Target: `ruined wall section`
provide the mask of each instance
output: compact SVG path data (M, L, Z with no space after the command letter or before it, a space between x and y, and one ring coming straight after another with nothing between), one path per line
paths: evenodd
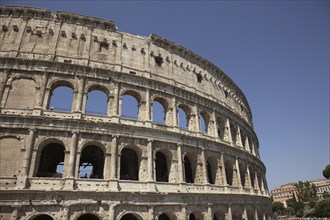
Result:
M0 47L0 56L5 57L17 57L27 59L52 61L87 66L94 68L98 68L150 78L170 84L199 95L213 101L221 103L252 125L252 116L249 105L243 93L228 76L210 62L181 46L153 34L146 38L119 32L111 21L107 21L100 19L63 12L58 12L52 16L49 10L17 7L1 7L0 12L2 26L0 33L1 42Z

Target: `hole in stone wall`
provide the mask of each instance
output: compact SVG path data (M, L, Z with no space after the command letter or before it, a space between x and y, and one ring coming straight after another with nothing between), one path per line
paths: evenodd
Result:
M160 56L154 56L154 59L157 66L161 67L163 62L163 58Z
M139 170L138 165L138 157L134 150L125 148L126 149L123 149L121 153L120 172L120 179L125 180L138 180L138 174Z
M168 182L168 170L167 159L162 152L157 152L156 155L156 162L155 160L156 168L156 181L163 182Z

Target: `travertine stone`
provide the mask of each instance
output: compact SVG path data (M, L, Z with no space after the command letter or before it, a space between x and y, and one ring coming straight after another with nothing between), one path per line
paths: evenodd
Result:
M251 110L244 94L230 78L217 67L205 59L183 47L154 34L145 37L119 32L112 21L63 12L52 14L49 10L26 7L0 7L1 26L0 31L0 157L0 219L14 219L39 220L46 216L50 219L80 220L85 218L118 220L123 219L168 219L172 220L191 219L272 219L271 203L265 176L266 169L259 156L259 143L253 127ZM73 101L66 111L49 106L58 86L64 86L72 90ZM89 93L96 90L105 94L106 114L91 113L87 111ZM124 94L135 98L138 106L135 119L124 117L123 110ZM155 122L154 102L160 103L164 108L163 123ZM187 127L181 127L179 109L184 111Z

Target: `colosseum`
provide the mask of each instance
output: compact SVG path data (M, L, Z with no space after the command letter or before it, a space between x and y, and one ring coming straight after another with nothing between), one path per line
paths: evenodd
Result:
M228 76L212 63L182 46L154 34L145 37L119 32L112 21L59 11L53 14L47 9L5 6L0 8L1 21L0 66L0 219L5 220L88 220L153 220L169 220L272 219L271 201L267 187L264 163L260 160L258 139L253 129L251 110L244 94ZM99 111L90 111L92 101L106 107ZM70 103L68 108L58 107L63 103ZM60 91L70 91L64 95Z

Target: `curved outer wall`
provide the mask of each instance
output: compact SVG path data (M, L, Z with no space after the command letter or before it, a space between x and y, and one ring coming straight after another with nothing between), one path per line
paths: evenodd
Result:
M0 219L37 219L43 214L55 219L82 219L83 214L90 214L99 219L125 219L127 213L134 219L233 219L271 219L271 203L265 177L266 169L259 156L259 144L252 126L252 115L247 101L243 93L226 74L205 59L174 43L153 34L148 37L144 37L118 32L112 22L100 19L63 12L51 14L49 10L24 7L1 7L0 78L0 151ZM53 92L60 86L65 86L73 90L72 108L68 111L53 109L49 106ZM107 95L107 111L105 115L87 113L86 109L88 93L97 90ZM138 104L138 112L136 120L122 116L123 95L129 95L135 98ZM157 101L164 107L164 123L154 123L153 118L153 101ZM83 161L92 163L94 168L98 167L97 175L82 178L79 173ZM186 112L187 128L179 127L179 108ZM51 165L46 162L62 163L63 170L49 174ZM205 131L199 126L202 117L205 124ZM137 163L132 167L131 160ZM160 166L166 167L165 172Z

